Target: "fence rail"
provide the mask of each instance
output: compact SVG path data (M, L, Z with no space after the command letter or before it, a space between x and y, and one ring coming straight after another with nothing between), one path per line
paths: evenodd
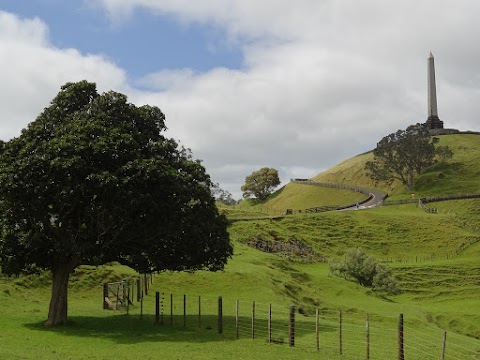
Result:
M437 208L431 208L427 207L421 199L417 201L418 202L424 212L429 213L437 213Z

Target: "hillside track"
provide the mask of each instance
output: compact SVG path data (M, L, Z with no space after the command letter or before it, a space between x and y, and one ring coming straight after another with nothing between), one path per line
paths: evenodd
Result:
M306 179L296 179L291 182L296 183L324 187L332 188L349 190L358 192L368 196L365 200L357 204L353 204L341 209L335 210L333 211L344 211L365 209L372 208L378 206L382 204L385 198L385 194L379 191L360 187L343 184L329 183L317 182L312 180Z

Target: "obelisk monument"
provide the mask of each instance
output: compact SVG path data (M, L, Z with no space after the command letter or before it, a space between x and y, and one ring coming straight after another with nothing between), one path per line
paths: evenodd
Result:
M427 77L428 85L428 118L426 123L427 129L443 129L443 121L440 120L438 116L437 102L436 89L435 72L434 59L433 54L430 52L428 59Z

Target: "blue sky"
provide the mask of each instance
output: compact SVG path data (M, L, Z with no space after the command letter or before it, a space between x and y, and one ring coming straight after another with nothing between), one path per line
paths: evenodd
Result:
M167 15L153 15L149 9L138 8L129 19L121 23L112 23L103 11L98 8L81 1L49 0L30 0L26 1L10 0L2 0L0 8L27 18L39 17L48 24L50 40L53 45L60 48L75 48L84 53L96 53L103 54L128 72L133 79L138 78L160 69L177 68L190 68L195 71L206 71L216 67L239 68L242 63L242 54L234 44L228 42L222 30L209 24L202 25L197 23L183 24L177 19Z
M0 0L0 139L7 140L15 136L37 116L66 82L86 79L97 83L99 91L115 90L126 94L132 103L157 105L166 115L167 135L178 140L202 160L213 180L239 198L241 186L246 176L264 166L278 168L283 184L291 179L311 177L343 160L372 149L383 136L427 119L427 57L431 50L435 57L439 116L447 128L479 131L478 116L480 112L480 47L476 46L480 29L480 3L476 0L457 0L454 7L450 0L321 0Z

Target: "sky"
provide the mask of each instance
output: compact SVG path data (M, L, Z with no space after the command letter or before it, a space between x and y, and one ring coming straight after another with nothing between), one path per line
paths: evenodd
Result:
M139 106L145 104L158 106L166 115L167 135L193 151L194 156L201 160L214 181L238 199L246 176L264 166L276 168L284 184L292 178L309 178L344 160L374 148L380 139L390 133L427 120L427 59L430 52L435 56L438 113L446 128L480 131L480 49L478 45L480 30L480 2L475 0L126 0L0 0L0 139L8 140L15 136L41 113L65 83L85 79L96 83L100 92L114 90L126 94L130 102Z

